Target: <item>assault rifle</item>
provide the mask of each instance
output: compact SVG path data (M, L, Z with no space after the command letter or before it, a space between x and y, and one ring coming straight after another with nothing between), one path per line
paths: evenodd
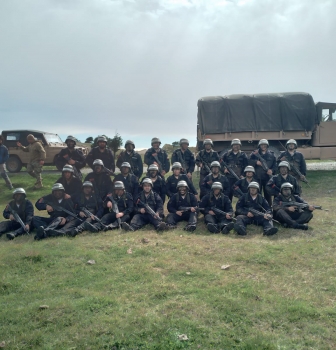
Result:
M29 230L26 227L19 215L8 203L8 209L13 216L16 222L18 222L23 229L27 234L29 234Z
M187 212L187 211L191 211L191 208L195 208L196 212L198 213L200 211L205 209L206 208L192 207L184 207L182 206L178 208L178 211Z
M75 177L79 178L81 181L83 176L82 174L76 167L75 165L72 165L74 172ZM63 158L68 162L73 159L68 155L64 155Z
M176 152L178 156L178 158L182 166L182 172L186 174L187 174L187 166L185 161L182 156L182 152L183 151L179 150Z
M266 173L269 170L266 160L260 155L258 150L252 153L258 158L258 159L261 163L262 170L263 169ZM269 175L269 177L272 177L272 175Z
M111 196L108 198L111 200L112 204L112 210L113 210L115 214L119 214L119 209L117 203L113 197ZM121 229L121 220L119 216L117 219L119 229Z
M290 201L292 202L281 202L280 206L283 207L290 207L292 206L296 207L296 211L303 212L303 211L308 209L309 208L309 204L307 203L302 203L296 202ZM314 206L313 204L313 207L314 209L323 210L322 207L323 206Z
M228 214L229 214L234 221L236 221L235 217L234 219L233 217L233 213L228 213L223 211L215 207L211 207L211 210L218 214L225 216Z
M257 216L262 216L263 218L265 214L271 218L267 219L270 221L273 221L279 224L280 224L280 222L274 219L273 218L271 214L265 212L261 212L253 208L248 208L248 211Z
M114 171L112 171L106 167L104 166L103 165L103 170L107 173L109 174L107 175L114 176L116 175L112 172Z
M244 194L241 189L237 186L234 186L233 188L234 192L233 190L233 195L239 198Z
M234 171L231 166L227 165L223 160L223 166L228 170L230 174L238 180L240 180L240 179L236 173Z
M96 221L100 224L105 228L106 228L108 227L104 224L103 223L100 218L99 218L90 211L85 207L81 207L80 210L81 211L84 213L87 218L89 218L93 216L95 221Z
M212 174L211 170L207 162L200 156L201 161L204 168L208 173L208 174Z
M152 208L147 204L143 202L139 199L138 199L137 203L138 203L144 206L145 210L150 214L156 219L161 222L162 222L162 218L156 214Z
M68 210L60 206L55 204L56 203L47 202L46 205L48 205L52 207L55 211L64 211L62 212L66 213L70 216L72 216L72 217L80 220L83 221L83 220L79 218L76 214L71 211Z
M288 162L290 165L291 169L293 172L294 173L299 177L300 177L300 180L305 183L310 187L312 187L309 184L307 179L306 178L295 165L294 162L290 162L288 158L286 157L285 157Z

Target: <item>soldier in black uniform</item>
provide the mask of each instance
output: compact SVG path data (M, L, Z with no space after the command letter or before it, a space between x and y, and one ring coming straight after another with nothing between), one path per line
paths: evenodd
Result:
M150 178L145 178L142 183L143 189L134 200L135 205L134 212L136 213L132 219L130 224L123 222L121 227L127 231L135 231L139 229L147 224L152 224L157 231L161 231L167 229L167 225L159 219L163 214L163 203L160 196L156 193L152 191L152 182ZM154 212L155 216L151 214L146 210L144 205L140 203L141 202L148 205Z
M148 170L145 176L141 181L140 186L140 192L142 189L142 185L143 181L147 178L151 179L153 187L153 192L157 193L161 198L163 203L165 203L167 189L166 184L166 183L163 176L162 178L159 173L159 167L155 164L151 164L148 168ZM136 196L132 197L136 199Z
M13 192L13 200L9 202L3 212L3 217L10 220L4 221L0 223L0 236L5 233L7 233L7 238L11 240L18 236L22 235L26 232L22 227L19 222L16 221L13 215L10 210L10 208L18 214L22 221L25 226L25 228L28 232L32 230L32 220L34 213L34 209L32 203L26 197L26 191L22 188L16 188Z
M66 193L71 196L75 195L76 193L80 193L82 188L82 182L79 178L74 176L74 171L73 166L69 165L65 165L62 170L62 177L61 177L54 183L60 183L62 184L64 188Z
M250 156L249 163L251 165L255 168L255 176L259 184L261 189L260 193L263 193L264 198L267 200L270 206L272 205L272 197L266 190L266 186L270 178L276 173L277 167L276 157L274 156L274 152L268 150L269 144L267 139L261 139L258 144L258 149L252 152ZM263 159L264 164L260 161L259 157Z
M169 172L170 168L170 164L168 156L165 150L161 149L160 146L161 142L159 138L154 137L153 139L152 137L151 143L152 147L147 150L144 157L144 163L148 165L149 166L153 164L154 164L158 165L160 176L164 177L167 172Z
M238 139L233 139L231 143L231 150L224 153L220 160L220 162L224 170L225 175L226 175L230 185L230 190L229 197L232 202L233 194L233 186L237 179L237 178L230 174L230 173L226 167L230 167L237 176L239 178L243 178L243 171L248 164L248 160L246 154L240 150L241 146L241 141Z
M283 161L279 163L278 167L279 173L278 175L274 175L268 182L266 186L266 191L271 195L275 197L279 195L281 191L281 185L286 182L292 183L293 187L293 193L294 195L298 195L300 194L300 190L297 181L293 176L289 174L290 168L289 162Z
M66 194L63 185L57 183L52 186L52 193L42 197L36 202L35 206L39 211L43 210L47 210L49 217L34 216L32 221L34 226L37 230L37 234L33 239L38 240L49 237L63 235L65 231L69 231L76 226L77 221L74 217L62 210L62 207L75 215L73 203L69 195ZM55 234L53 230L61 228L65 229L59 234L57 231Z
M86 161L82 150L75 148L76 140L73 136L69 135L65 141L67 148L62 149L56 158L55 163L58 169L62 169L66 165L71 165L74 171L74 175L81 180L82 178L82 174L80 170L86 165Z
M308 230L308 226L307 224L313 217L314 206L308 205L302 198L297 195L292 195L293 185L289 183L283 183L281 186L281 194L274 198L273 206L273 210L275 218L281 223L282 223L284 227L304 230ZM307 204L307 208L303 210L299 210L299 209L296 205L288 206L281 206L285 202L295 202L300 203Z
M246 226L250 224L263 225L264 235L268 236L276 234L278 230L276 227L273 227L272 216L272 211L266 200L259 193L259 184L256 182L251 182L249 185L249 193L245 194L241 196L236 205L236 216L237 220L234 226L234 228L239 235L246 235ZM251 212L250 209L253 209L264 214L258 215Z
M115 177L113 181L114 183L117 181L122 181L125 187L126 191L127 192L131 194L133 198L136 198L138 193L139 188L139 184L136 176L130 173L131 169L131 165L127 162L123 162L120 166L121 173L115 176Z
M223 234L227 234L233 229L234 225L232 220L233 214L233 210L231 202L227 196L223 192L223 188L222 183L218 182L214 182L211 187L211 191L203 197L199 207L204 208L204 220L208 230L213 233L217 233L222 232ZM226 213L226 215L214 212L212 208L216 208Z
M116 163L117 167L121 168L122 163L126 162L130 164L131 168L131 173L132 173L136 176L138 180L140 179L143 173L143 164L141 156L136 152L134 151L135 147L135 145L133 141L129 140L127 140L125 144L125 151L122 151L119 155Z
M191 180L189 180L188 176L184 174L181 174L182 167L180 162L176 162L172 164L172 168L173 174L167 178L166 182L167 192L168 197L171 198L174 194L178 192L177 187L178 182L183 180L184 182L185 180L189 188L189 192L193 193L194 195L198 195L197 191L194 186Z
M222 184L224 195L228 196L230 192L230 186L229 181L228 181L226 176L220 174L220 169L221 167L219 162L217 161L213 161L210 166L211 172L211 174L207 175L204 179L202 184L201 185L200 189L201 195L201 199L207 194L209 194L211 190L213 182L219 182Z
M287 151L281 152L281 153L277 160L279 162L283 161L287 161L289 164L291 168L290 169L290 175L294 176L297 180L299 188L299 196L302 192L302 190L300 181L301 181L305 180L306 172L307 171L305 158L304 157L302 153L297 151L297 144L296 140L292 139L291 139L287 141L286 146ZM302 175L300 177L293 169L293 167L296 167Z
M92 149L87 156L86 159L87 164L93 169L94 167L94 161L98 159L102 161L104 165L109 171L112 175L115 171L115 163L114 156L112 152L108 147L107 149L107 140L105 136L98 136L97 140L98 146L93 148Z
M189 190L187 182L182 180L178 182L177 186L178 192L173 195L168 202L167 207L169 213L167 217L167 224L171 229L176 228L177 223L181 221L186 221L188 222L184 229L186 231L193 232L196 228L197 220L197 216L198 202L196 196L188 191ZM185 207L189 209L182 210L181 207Z
M212 149L213 143L211 139L205 139L203 142L204 149L199 152L198 153L196 157L196 164L201 168L200 171L200 177L199 186L201 187L205 177L206 176L211 173L210 166L213 161L219 161L219 156L217 152L216 152Z
M5 168L5 164L6 162L9 158L8 148L4 145L3 144L4 139L2 135L0 135L0 174L3 179L4 179L6 184L9 189L13 189L12 183L11 182L6 172Z
M96 159L93 163L93 167L94 171L90 173L85 177L85 181L90 181L93 185L94 190L95 194L99 196L102 200L105 200L107 194L111 193L113 186L110 176L104 170L104 164L100 159Z
M172 164L178 162L181 164L182 169L181 173L186 174L191 181L192 177L192 173L194 172L195 166L195 159L194 154L190 151L189 146L189 141L186 139L182 138L179 143L180 145L180 149L174 151L172 155L171 160Z
M257 182L258 182L256 178L255 177L255 170L253 166L247 166L244 170L244 175L245 177L235 182L233 186L233 195L238 198L240 198L244 193L248 193L248 186L252 181Z

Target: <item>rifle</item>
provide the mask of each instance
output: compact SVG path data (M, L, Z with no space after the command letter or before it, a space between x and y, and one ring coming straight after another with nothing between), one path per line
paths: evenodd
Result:
M162 222L162 218L156 214L152 208L147 204L143 202L139 199L138 199L137 203L138 203L144 206L146 211L150 214L156 219L161 222Z
M207 162L200 156L201 161L204 168L208 173L208 174L212 174L211 170Z
M13 216L16 222L18 222L23 229L26 233L27 234L29 234L29 230L26 227L19 215L8 203L8 209Z
M185 161L182 156L182 152L183 151L179 150L175 153L178 155L178 158L182 166L182 172L186 174L187 172L187 166Z
M227 165L223 160L223 166L228 170L230 174L238 180L240 180L240 179L236 173L234 171L231 166Z
M236 221L235 217L234 219L233 217L233 213L228 213L221 210L215 207L211 207L211 210L218 214L225 216L228 214L232 217L232 220Z
M294 162L290 162L288 158L289 157L285 157L288 162L290 165L291 169L293 172L294 173L299 177L300 177L300 180L305 183L311 188L311 187L308 182L308 181L305 177L300 171L294 164ZM302 176L303 178L303 179L301 178Z
M237 197L239 198L244 194L241 189L237 186L235 186L233 187L234 191L233 194Z
M269 169L267 163L264 158L260 155L258 150L252 153L258 158L259 162L260 161L262 165L261 166L262 168L266 173ZM270 179L272 176L273 175L269 175Z
M290 207L292 206L297 207L296 210L296 211L303 212L303 211L308 209L309 208L309 204L308 203L290 202L283 202L279 205L282 207ZM322 207L323 206L314 206L313 204L314 209L323 210Z
M116 176L115 175L111 170L104 166L103 165L103 169L107 174L108 172L108 175L112 176Z
M117 203L111 195L109 198L111 200L112 204L112 210L113 210L115 214L119 214L119 209ZM121 219L119 218L117 218L118 226L120 230L121 228Z
M79 221L84 221L80 218L74 213L60 206L53 203L47 202L46 205L48 205L52 207L55 211L62 211L66 213L74 218L81 220Z
M274 219L273 219L272 215L265 212L261 212L253 208L248 208L248 211L257 216L262 216L263 218L265 214L269 215L270 217L269 221L271 221L271 220L281 225L280 222Z
M82 173L80 171L79 172L75 165L72 165L74 172L75 177L79 178L81 181L83 176ZM68 163L70 159L71 161L72 159L69 155L66 155L62 157L67 161Z
M153 157L157 163L157 164L159 168L159 173L163 172L161 171L163 170L161 161L159 160L156 153L155 153L151 155L153 156Z
M95 221L96 221L100 224L105 228L106 228L108 227L104 224L103 223L98 217L91 212L85 207L81 207L80 210L81 211L85 214L87 218L91 218L89 217L93 216Z
M196 212L198 213L200 211L205 209L206 208L192 207L184 207L182 206L178 208L178 211L187 212L187 211L191 211L191 208L195 208Z

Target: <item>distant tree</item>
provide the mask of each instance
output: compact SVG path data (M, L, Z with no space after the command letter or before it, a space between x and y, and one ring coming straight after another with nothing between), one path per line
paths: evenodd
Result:
M93 141L93 137L89 136L91 137L86 138L85 142L83 143L92 143Z
M179 148L179 141L174 141L172 144L172 145L174 149Z

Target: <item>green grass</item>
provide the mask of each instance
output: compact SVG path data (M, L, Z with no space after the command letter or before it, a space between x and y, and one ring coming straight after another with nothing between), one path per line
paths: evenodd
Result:
M266 349L334 349L336 344L335 328L336 324L335 298L336 290L336 249L335 185L333 172L314 171L307 174L312 188L304 187L305 199L314 204L320 204L330 211L316 211L308 231L301 231L280 229L278 235L269 238L262 236L262 228L249 226L247 237L241 238L232 233L228 236L208 234L201 218L197 229L192 235L180 229L159 235L155 231L146 229L126 234L117 231L95 234L85 233L73 239L64 237L34 242L31 234L8 242L4 236L0 240L0 341L6 341L6 349ZM28 197L34 201L46 191L56 179L55 175L44 175L45 190L32 191L33 179L16 174L12 178L14 185L27 188ZM0 182L2 208L12 195ZM177 340L180 334L187 334L189 341ZM220 270L221 265L232 265L228 270ZM95 259L96 265L87 265L89 259ZM143 237L150 239L148 245L141 242ZM40 310L40 305L48 305L50 308ZM134 254L126 254L130 247Z

